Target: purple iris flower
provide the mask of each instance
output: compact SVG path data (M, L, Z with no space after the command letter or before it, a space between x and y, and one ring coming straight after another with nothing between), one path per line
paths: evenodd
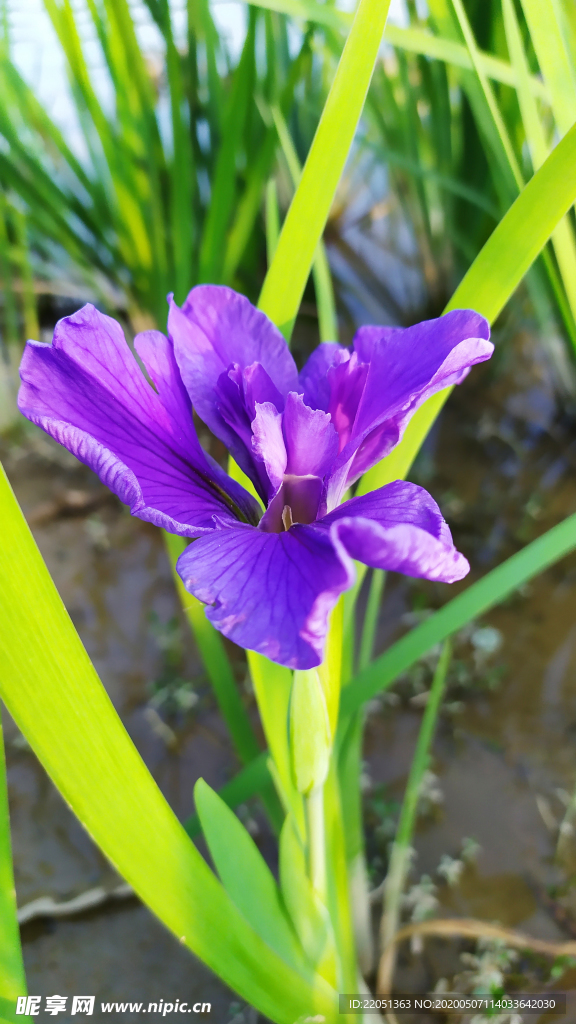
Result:
M414 410L434 392L463 380L472 365L492 355L488 322L472 310L458 310L410 328L361 327L350 350L335 343L320 344L299 373L281 332L244 297L226 287L204 285L193 288L181 309L170 299L167 337L158 331L146 331L135 337L135 349L153 385L148 382L126 342L120 324L89 305L57 324L51 345L28 341L21 365L20 410L97 473L136 516L196 541L179 558L177 569L187 589L208 606L205 612L215 627L238 644L294 669L320 665L330 610L355 578L353 561L418 577L453 583L469 571L468 561L455 549L448 527L431 495L412 483L397 481L368 494L341 502L346 492L361 475L394 448ZM230 478L201 447L193 424L192 408L228 449L253 484L263 504Z

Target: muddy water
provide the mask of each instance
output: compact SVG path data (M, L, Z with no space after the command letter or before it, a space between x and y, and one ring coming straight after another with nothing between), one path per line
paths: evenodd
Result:
M502 633L502 645L487 665L474 670L470 646L463 640L460 658L473 683L453 682L434 748L435 801L419 821L413 882L427 873L437 887L438 912L496 920L548 939L576 935L576 902L566 881L576 865L576 844L566 843L561 864L553 860L558 826L576 782L576 558L569 557L482 621ZM182 819L192 811L192 784L202 773L212 785L221 786L237 768L177 605L160 537L152 527L131 519L90 473L33 430L3 442L5 465L43 554L83 640L129 732L169 801ZM459 544L478 576L576 508L576 429L566 401L559 403L551 364L530 336L507 341L507 356L471 377L453 397L414 472L441 503ZM123 898L71 918L36 918L23 927L24 952L30 993L91 992L99 999L210 999L218 1021L249 1021L231 994L167 934L136 901ZM44 895L64 902L97 886L115 889L119 881L65 806L11 722L5 722L18 901L21 907ZM368 724L366 752L370 866L376 885L386 856L386 814L394 820L421 719L414 680L400 684L396 704L374 709ZM381 612L377 644L379 650L402 631L408 614L437 606L455 590L390 578ZM397 985L419 990L458 970L459 944L428 942L421 957L402 952ZM475 865L466 867L458 885L448 886L436 872L443 854L458 857L463 837L474 838L481 848ZM266 835L255 821L255 837L266 846ZM241 659L234 653L240 681L244 673Z
M518 928L540 938L564 940L576 936L576 892L570 882L576 863L576 838L567 838L556 857L559 826L576 783L576 556L557 564L483 619L481 625L494 627L501 635L501 648L476 673L469 644L455 648L461 671L475 677L463 686L453 677L434 747L433 771L437 775L435 804L420 819L415 844L417 855L411 878L414 883L425 873L436 885L437 915L474 917ZM529 336L518 336L498 365L479 372L456 392L413 475L439 499L458 545L469 558L476 578L576 509L575 434L573 416L564 402L560 413L550 364ZM419 701L406 681L397 688L399 702L369 718L366 755L370 784L366 799L369 815L375 794L390 801L401 797L422 714L412 706ZM415 957L403 948L396 984L405 990L421 990L462 969L458 954L463 945L429 940L423 954ZM448 588L392 579L381 613L379 647L383 648L412 609L442 604ZM475 865L466 867L458 884L450 887L437 870L443 854L458 858L464 836L472 838L481 846ZM372 839L369 848L379 870L382 845ZM576 974L565 975L563 984L574 988ZM544 963L538 979L548 979Z

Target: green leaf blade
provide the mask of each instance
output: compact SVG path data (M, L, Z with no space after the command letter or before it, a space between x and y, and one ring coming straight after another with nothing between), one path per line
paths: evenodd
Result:
M26 995L27 991L16 910L16 897L12 864L6 766L1 721L0 722L0 1015L2 1011L2 1004L5 1000L5 1014L11 1011L10 1020L16 1020L15 1011L17 997ZM25 1016L26 1022L31 1018Z
M262 290L259 306L289 338L319 241L322 235L365 100L388 12L389 0L361 0L322 114L298 187L284 223L276 251Z
M220 879L235 905L254 929L273 950L296 970L311 973L306 961L304 952L297 938L284 906L280 892L271 872L251 837L234 813L201 778L196 784L194 793L197 810L208 847Z
M576 548L576 513L514 555L461 593L419 626L409 632L355 677L342 691L342 709L344 716L358 711L363 703L388 687L396 678L436 644L447 638L471 620L484 613L506 598L510 593Z
M496 228L460 283L446 309L473 308L493 323L561 220L576 200L576 124L554 149L537 173L532 177ZM439 392L418 408L408 425L402 440L392 453L364 475L359 486L359 493L364 494L394 480L405 477L424 439L450 393L450 389Z
M77 635L19 509L4 473L0 478L0 515L4 529L4 552L0 567L0 605L3 610L3 627L0 637L0 696L57 787L104 853L149 907L175 935L242 996L279 1024L291 1024L312 1006L329 1021L335 1020L337 1002L334 992L316 980L313 987L283 961L258 936L239 913L190 840L163 797L123 727Z

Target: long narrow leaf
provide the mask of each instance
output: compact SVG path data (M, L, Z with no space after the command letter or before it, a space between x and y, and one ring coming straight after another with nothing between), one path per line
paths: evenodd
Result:
M384 30L384 40L397 48L439 60L467 70L473 70L473 64L466 46L454 41L421 29L405 28L388 23ZM338 31L349 29L353 16L330 5L310 0L247 0L254 6L282 13L294 18L314 23ZM505 61L480 50L478 56L485 74L491 79L515 87L517 82L513 67ZM548 102L550 101L550 94L546 85L536 76L532 75L530 81L530 87L534 95Z
M548 0L547 4L539 0L521 0L522 5L540 68L550 92L553 110L557 126L561 134L567 132L576 121L576 70L566 37L563 31L561 6L558 0Z
M536 101L529 88L529 70L513 0L503 0L504 23L509 53L518 78L518 98L525 132L531 155L533 167L536 171L547 157L549 149ZM565 217L558 225L552 235L554 249L572 318L576 323L576 246L573 230L569 218Z
M218 796L230 807L236 807L262 792L272 781L268 767L269 751L263 751L218 791ZM202 831L198 814L194 813L183 823L186 831L192 839Z
M365 100L388 12L389 0L360 0L359 5L302 174L301 180L286 217L275 254L263 287L259 305L289 338L318 244L322 235Z
M26 995L26 985L16 910L16 900L12 862L10 835L10 827L6 771L1 721L0 722L0 1020L17 1021L15 1013L17 996ZM30 1017L21 1017L29 1022Z
M333 285L325 246L322 238L318 244L312 267L318 315L320 342L333 341L338 341L338 332ZM302 172L298 156L281 111L278 107L272 106L271 111L283 154L295 189L299 186Z
M493 322L506 304L559 222L576 200L576 125L559 143L536 174L530 180L490 237L458 287L446 310L471 307ZM402 441L390 455L365 475L360 484L360 492L365 493L406 475L432 424L450 393L449 389L435 395L419 408L407 427Z
M238 818L219 796L201 778L195 785L195 800L203 831L215 867L226 890L237 907L259 935L285 960L297 970L305 969L306 959L285 909L277 883L253 840Z
M0 641L0 693L12 715L61 793L108 857L165 925L246 999L279 1024L291 1024L312 1006L330 1022L335 1018L335 996L317 980L314 990L305 978L287 966L250 928L198 853L161 794L124 729L72 625L15 500L4 473L0 479L0 516L5 534L0 569L0 604L4 613Z
M355 712L368 700L387 687L432 647L503 600L516 589L576 548L576 513L514 555L461 593L419 626L413 629L357 675L342 691L342 712L347 715Z

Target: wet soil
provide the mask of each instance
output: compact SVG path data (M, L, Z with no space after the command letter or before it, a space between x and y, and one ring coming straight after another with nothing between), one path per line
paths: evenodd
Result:
M459 654L460 676L453 680L434 746L435 795L428 811L419 818L412 882L427 873L437 887L438 914L472 916L519 928L540 938L563 939L576 935L576 891L569 882L576 865L576 841L565 842L560 861L554 855L566 798L576 786L576 555L553 567L481 622L498 630L503 642L492 658L478 664L466 636ZM166 797L182 820L193 811L192 785L201 774L217 788L238 768L176 600L161 537L153 527L132 519L87 470L33 429L24 429L2 441L2 458L25 514L77 628L129 732ZM500 339L500 355L493 366L476 371L454 395L414 469L414 479L425 485L440 502L460 548L472 562L473 579L576 509L576 427L569 400L558 396L558 376L544 347L527 333ZM247 1024L254 1019L202 965L195 961L134 899L122 899L73 918L31 920L21 931L30 993L91 993L99 1000L173 998L212 1001L214 1020ZM10 799L18 901L20 908L43 895L66 901L99 885L113 890L120 881L65 805L5 713ZM374 885L383 876L389 833L403 789L421 717L417 694L427 686L425 674L400 681L395 698L371 709L366 738L366 806L370 868ZM407 619L454 596L455 589L391 577L387 583L376 642L378 652L405 628ZM396 981L398 989L424 990L461 969L459 943L430 941L421 955L402 950ZM465 868L458 885L449 886L436 871L443 854L458 858L463 837L473 838L481 847L475 864ZM254 811L254 834L266 851L267 835ZM240 653L230 648L242 685L246 673Z
M516 928L536 937L563 941L576 936L575 835L567 835L557 851L559 828L576 783L576 557L572 554L483 618L479 626L497 629L501 647L478 665L465 635L457 645L446 705L437 730L432 767L437 778L428 811L419 818L412 882L427 874L437 887L437 916L474 917ZM381 612L377 650L384 648L418 609L434 607L576 510L575 427L570 402L559 402L550 361L533 337L521 334L503 344L495 365L481 369L455 392L412 475L439 500L457 543L472 563L472 574L464 584L450 589L397 578L390 581ZM386 704L368 719L366 754L369 783L366 801L368 816L374 825L372 806L392 805L402 795L421 719L418 692L429 684L417 671L396 686L398 705ZM433 940L415 957L404 947L395 981L399 991L423 991L462 970L458 952L475 946ZM473 838L481 847L474 864L466 866L457 885L449 885L437 870L444 854L459 859L464 837ZM375 876L385 861L386 829L379 843L376 829L369 842ZM563 977L561 986L574 988L574 972ZM548 981L551 961L537 977Z

